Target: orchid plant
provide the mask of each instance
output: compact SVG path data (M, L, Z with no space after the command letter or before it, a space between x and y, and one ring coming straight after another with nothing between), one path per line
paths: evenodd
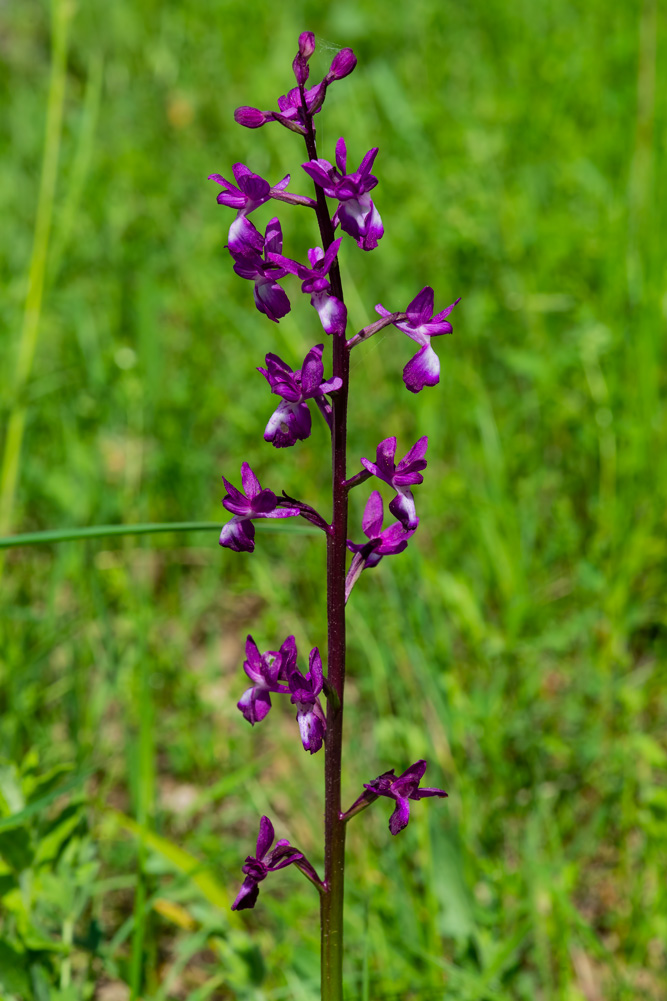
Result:
M371 194L379 181L371 172L379 149L366 151L357 170L349 173L346 140L336 142L334 164L318 156L314 118L322 110L328 87L352 73L358 61L350 48L339 50L322 82L306 89L315 41L313 32L302 32L293 64L296 86L278 100L278 112L241 106L235 113L237 124L254 129L275 121L304 138L308 160L301 167L314 183L314 198L289 192L290 175L272 185L240 162L232 166L235 184L218 174L209 175L221 188L216 201L237 211L229 229L227 244L237 276L254 283L255 307L276 324L291 310L290 298L280 283L288 274L297 275L332 345L332 375L325 378L324 343L314 344L296 372L276 354L269 353L259 370L280 402L266 424L264 439L277 448L291 447L311 436L311 400L330 430L332 469L332 516L329 521L306 503L263 487L247 462L241 464L241 491L224 478L227 493L221 502L233 517L223 526L219 544L235 551L252 553L255 546L255 519L302 517L323 531L327 546L327 675L317 646L310 651L307 674L298 668L299 655L293 635L286 638L278 648L261 653L251 635L247 639L244 669L252 685L241 695L237 707L252 726L263 721L271 709L271 696L288 696L295 707L302 747L311 754L324 750L324 872L321 878L302 852L282 838L274 844L274 828L268 817L261 817L255 855L246 858L242 871L246 877L231 908L238 910L255 907L261 882L271 873L293 864L310 880L320 895L321 931L321 996L324 1001L342 1000L343 908L346 824L381 796L394 802L388 830L395 836L408 825L411 801L448 795L443 789L420 786L427 764L421 759L396 776L393 768L364 784L364 790L346 811L341 806L341 777L346 659L346 604L360 575L388 556L403 552L419 524L412 489L423 481L428 439L423 435L397 463L397 437L388 437L377 444L375 461L360 458L361 470L348 478L346 448L350 361L352 348L392 324L420 346L403 370L403 381L412 394L439 383L439 359L431 344L432 337L453 332L448 318L456 302L434 315L434 291L428 286L420 290L404 311L390 311L380 304L375 307L380 318L347 338L347 318L338 260L344 236L335 237L338 228L364 251L375 250L385 231ZM284 255L281 222L274 216L261 234L248 216L269 200L308 208L316 216L321 244L309 250L307 264ZM378 489L371 492L360 524L366 541L348 540L348 499L350 491L373 477L395 491L388 510L394 520L385 528L383 500Z

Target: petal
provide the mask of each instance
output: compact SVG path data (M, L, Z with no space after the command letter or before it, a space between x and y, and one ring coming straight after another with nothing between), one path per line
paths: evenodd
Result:
M264 250L264 238L249 219L239 214L230 227L227 246L232 254L243 256L255 253L261 255Z
M283 239L281 226L278 217L273 217L267 225L265 236L265 251L279 254L282 250Z
M309 670L308 677L311 682L313 694L317 695L322 691L323 683L323 670L321 656L317 647L311 650L309 657Z
M252 637L248 634L245 649L246 655L246 659L243 666L248 677L254 682L260 684L264 682L264 661L260 654L257 646Z
M267 816L262 816L260 820L259 830L256 849L256 858L259 860L263 859L270 847L274 839L275 834L273 826L270 820Z
M281 192L286 188L289 183L290 179L290 174L288 173L285 177L271 187L272 192L276 191Z
M390 818L389 825L390 833L395 836L408 825L410 814L410 809L408 800L402 797L395 796L396 806Z
M257 900L259 893L259 887L256 882L252 877L247 877L244 882L231 907L232 910L240 910L253 908Z
M304 170L318 185L326 190L332 190L332 179L329 172L334 170L326 160L314 160L301 165Z
M286 681L289 675L294 669L296 665L297 653L296 638L292 635L287 637L281 646L279 652L281 659L279 678Z
M362 519L362 527L364 532L369 539L374 539L379 537L382 528L383 516L383 502L379 491L375 490L371 494L367 502Z
M255 546L254 542L255 530L251 520L235 518L223 526L219 540L219 544L222 546L238 552L253 552Z
M403 371L403 380L408 390L414 393L418 392L426 386L433 386L439 383L440 363L438 357L429 343L420 349L418 353L408 362Z
M314 391L318 389L323 379L323 364L322 360L323 350L323 343L313 347L305 357L301 371L301 386L304 397L312 395Z
M397 438L394 436L381 440L376 449L376 463L381 472L381 478L390 483L395 469L395 457L397 445Z
M423 798L434 797L444 798L448 797L448 793L441 789L428 787L426 787L417 789L415 793L410 797L415 800L419 800Z
M223 506L233 514L242 516L250 514L251 509L251 505L247 498L242 493L223 477L222 478L228 493L222 500Z
M433 315L434 297L434 293L431 287L425 286L418 294L407 307L406 312L410 321L414 326L418 326L429 321Z
M358 172L359 174L364 175L370 174L372 168L379 149L377 148L371 148L364 156L361 162Z
M251 517L267 517L273 512L277 505L277 499L275 494L269 489L264 489L253 499Z
M295 404L284 400L276 409L268 421L264 433L264 440L279 448L292 446L299 440L304 440L310 436L312 419L307 404L303 403Z
M271 701L269 692L264 686L253 686L245 691L236 705L242 713L245 719L252 725L263 720L271 709Z
M397 496L389 503L389 510L405 530L416 529L419 523L419 519L416 514L416 509L414 499L412 493L409 489L404 489L397 492Z
M291 306L288 296L280 285L270 279L264 278L258 278L255 283L254 290L254 298L257 309L271 320L276 322L290 312Z
M242 462L241 475L243 489L246 496L250 501L259 495L262 490L261 485L258 479L247 462Z
M322 746L326 729L326 721L320 705L317 702L314 706L300 707L297 712L297 720L304 749L312 754L317 752Z
M340 137L336 144L335 151L335 159L337 168L342 175L346 175L346 167L347 153L346 144L344 138Z
M406 797L411 796L416 790L426 770L427 763L423 758L411 765L392 783L392 792L398 796Z
M427 464L425 457L428 446L428 436L424 434L412 447L404 457L398 464L396 472L405 477L409 475L418 475L418 471L426 468ZM411 483L421 483L424 479L419 475L417 479L408 480L407 477L401 480L395 476L395 482L404 485Z
M328 334L344 335L347 322L347 310L344 304L336 297L325 291L313 293L311 297L311 302L318 314L324 330Z

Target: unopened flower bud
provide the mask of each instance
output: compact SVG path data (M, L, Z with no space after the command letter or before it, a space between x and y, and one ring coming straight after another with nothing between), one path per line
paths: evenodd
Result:
M271 118L263 112L253 107L243 106L236 109L234 113L234 119L236 123L245 127L253 129L261 127Z
M299 39L299 54L303 59L308 60L314 52L315 48L315 36L313 32L305 31L300 34Z
M327 83L342 79L351 73L358 62L351 48L345 48L336 54L332 62L329 70L326 76Z

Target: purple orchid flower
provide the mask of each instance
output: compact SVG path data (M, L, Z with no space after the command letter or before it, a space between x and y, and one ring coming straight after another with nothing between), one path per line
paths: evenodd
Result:
M397 443L396 436L382 440L377 446L375 463L364 458L360 460L366 470L392 487L397 495L389 505L389 510L400 522L404 529L416 529L419 522L416 512L414 499L410 487L423 482L421 471L428 465L425 456L428 445L428 437L423 435L396 466L395 459Z
M323 344L313 346L305 357L302 369L294 371L277 355L270 353L266 355L266 370L258 366L258 371L264 375L271 388L271 392L282 397L282 401L271 416L264 432L264 439L278 448L292 446L299 440L305 440L311 434L311 415L306 401L313 398L323 411L325 419L329 419L330 406L324 399L325 395L340 388L343 381L338 377L323 382Z
M238 910L253 908L259 895L259 883L265 879L269 872L274 872L298 861L303 860L304 856L285 839L278 840L274 848L269 851L275 836L274 827L267 816L261 817L255 857L248 856L242 869L246 877L231 909Z
M271 708L270 693L288 694L290 690L287 684L281 684L289 675L296 665L297 650L294 636L288 637L281 646L279 651L270 651L260 654L255 642L249 634L246 643L246 659L243 666L248 677L253 683L252 687L246 690L237 704L245 719L252 725L264 719Z
M236 274L245 279L254 280L254 298L257 309L276 323L291 310L289 298L278 282L287 272L268 258L270 253L281 253L283 240L281 227L278 218L272 218L267 225L265 237L262 237L250 221L246 220L247 227L244 233L244 240L252 230L259 237L260 244L255 241L243 245L247 248L242 253L231 251L235 261L233 268ZM264 259L261 255L263 249Z
M378 183L377 178L370 174L378 149L374 147L365 154L357 171L347 174L346 169L347 154L345 141L341 136L336 145L336 167L332 166L327 160L319 159L302 164L303 168L324 191L326 195L339 201L333 220L334 229L339 222L343 231L354 238L361 249L368 251L375 249L384 232L382 221L369 193Z
M265 179L253 173L244 164L236 163L232 169L238 188L219 174L211 174L208 178L223 186L223 190L217 195L217 203L237 209L237 215L229 230L228 246L231 253L238 254L253 252L261 254L264 248L264 240L247 218L249 214L276 195L281 194L288 185L290 178L289 174L272 187Z
M291 702L297 706L297 720L304 749L313 754L321 748L326 730L326 720L319 699L323 686L323 673L321 657L317 647L311 650L309 660L309 670L305 677L294 667L287 678L291 695Z
M311 304L317 311L324 330L328 334L344 335L347 321L347 311L345 305L331 293L331 286L327 276L336 258L342 239L338 238L329 247L325 253L319 246L308 250L310 268L276 253L269 253L269 259L291 273L302 279L302 292L311 294Z
M407 531L399 521L382 530L383 518L383 502L379 491L372 491L365 508L362 520L362 528L369 541L365 543L356 544L347 539L347 548L356 555L352 559L346 578L345 595L347 601L354 585L364 569L371 568L377 565L383 556L397 554L404 551L418 524Z
M236 488L223 477L223 481L228 492L222 502L225 508L233 514L233 518L223 526L219 541L220 545L238 552L254 552L255 529L251 519L266 518L283 518L300 515L300 510L296 507L278 507L279 501L271 490L262 488L258 479L247 462L243 462L241 469L243 493Z
M410 816L409 800L418 800L429 797L447 797L448 795L444 790L436 788L418 788L427 766L426 761L422 759L413 764L397 778L393 769L384 773L371 782L364 785L366 791L361 795L344 816L349 817L359 812L380 796L385 796L394 800L396 805L389 822L389 829L392 835L396 835L407 826Z
M307 134L307 119L303 109L300 87L296 86L286 95L278 99L279 112L261 110L252 107L244 106L237 108L233 116L237 123L248 128L258 128L272 121L276 121L288 128L302 135ZM305 103L309 117L321 111L329 84L345 77L354 70L357 61L352 49L344 48L336 54L324 79L316 86L304 91ZM293 63L293 68L298 82L302 87L308 75L307 61L311 56L315 46L313 32L303 32L299 38L299 51Z
M451 333L453 328L446 318L460 301L460 298L438 314L433 315L434 301L434 293L431 287L425 286L407 307L405 320L393 320L392 324L422 346L403 369L403 380L408 390L416 394L426 386L433 386L439 383L440 362L430 343L431 337ZM377 313L384 317L390 317L390 313L381 303L375 307Z

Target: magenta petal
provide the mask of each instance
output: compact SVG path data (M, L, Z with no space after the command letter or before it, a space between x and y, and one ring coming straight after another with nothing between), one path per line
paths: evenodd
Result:
M276 322L290 312L291 306L288 296L279 284L268 278L258 278L255 283L254 290L254 298L257 309L273 321Z
M266 716L271 708L271 701L269 692L265 687L255 686L244 692L237 705L246 720L252 725L263 720Z
M416 514L416 509L413 496L409 488L397 493L397 496L389 503L389 510L401 524L402 528L407 530L414 529L418 526L419 520Z
M297 440L304 440L308 438L311 432L311 426L312 420L308 406L304 403L293 403L283 400L269 419L264 432L264 439L278 448L289 447L295 444Z
M410 809L408 801L402 797L395 796L396 806L390 818L389 825L390 833L395 836L408 825L410 814Z
M264 249L264 238L249 219L239 214L230 227L228 237L228 248L232 254L243 256L251 253L262 254Z
M301 384L303 396L308 397L312 395L314 391L318 389L323 380L323 365L322 361L323 349L323 343L313 347L305 357L301 371Z
M238 519L235 517L222 528L219 540L219 544L222 546L238 552L254 552L254 542L255 530L251 521L247 519Z
M262 490L261 485L258 479L247 462L243 462L241 468L241 475L243 490L249 500L252 500L259 495Z
M364 533L370 539L374 539L379 537L382 528L383 516L383 502L379 491L375 490L371 494L366 504L362 520L362 526Z
M323 685L323 670L321 656L317 647L311 650L309 658L309 672L308 676L311 681L313 687L312 689L314 694L321 692Z
M256 849L256 858L259 860L263 859L272 844L275 835L273 826L270 820L267 816L262 816L260 820L259 830Z
M434 290L430 287L426 285L418 294L407 307L406 312L411 324L415 326L419 326L430 321L433 314L434 300Z
M347 153L346 144L344 138L340 137L336 144L335 151L335 155L336 165L339 171L342 175L346 175L346 167Z
M257 900L259 893L259 888L256 881L252 877L248 876L245 880L231 907L232 910L236 910L249 909L253 908Z
M420 350L407 364L403 371L403 380L408 390L414 393L418 392L426 386L433 386L439 383L440 365L438 357L430 344L425 345Z
M327 334L344 335L347 323L347 310L344 304L336 297L325 292L315 292L311 297L311 302L318 314L323 328Z
M268 252L281 253L283 240L281 227L278 217L273 217L267 225L265 236L265 250Z

